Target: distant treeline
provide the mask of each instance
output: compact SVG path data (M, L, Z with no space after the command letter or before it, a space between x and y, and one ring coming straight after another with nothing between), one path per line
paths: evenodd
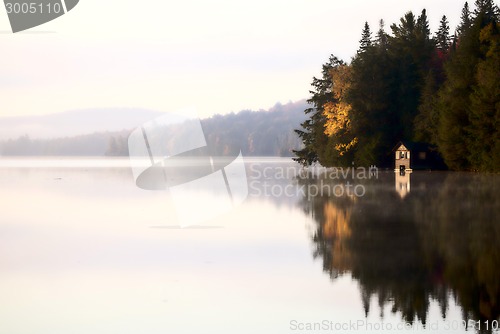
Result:
M389 166L393 163L391 150L400 141L416 141L431 144L451 170L467 170L498 171L500 166L500 11L492 0L476 0L473 12L466 2L462 10L461 21L455 32L451 34L446 16L442 17L438 31L431 35L425 9L417 18L412 12L406 13L398 23L390 26L392 34L385 33L383 20L374 38L368 23L364 26L358 51L349 65L332 55L327 63L323 65L322 77L313 79L312 97L308 100L313 107L305 110L308 118L297 132L303 141L304 148L296 152L296 160L306 165L318 161L324 166L367 165Z
M0 154L6 156L103 156L107 154L115 155L119 152L124 153L129 149L121 147L121 143L125 142L130 131L123 130L119 132L99 132L91 134L72 137L68 137L51 139L33 139L26 135L20 137L14 140L7 140L0 143Z
M293 156L292 150L301 149L301 141L294 131L305 118L303 111L306 105L304 101L283 105L279 104L267 111L245 111L223 115L216 115L201 121L207 142L217 154L222 155L232 154L241 150L245 156ZM116 132L101 132L80 136L50 139L31 139L27 134L16 139L0 142L0 154L6 156L128 156L128 137L133 129Z
M254 112L250 111L242 111L236 114L231 114L223 116L219 115L206 119L202 120L202 126L204 130L208 145L210 145L218 155L234 154L241 148L243 155L250 156L294 156L292 151L301 148L301 142L298 136L294 133L294 129L304 121L305 117L303 111L307 105L304 101L299 103L283 105L279 104L267 111Z

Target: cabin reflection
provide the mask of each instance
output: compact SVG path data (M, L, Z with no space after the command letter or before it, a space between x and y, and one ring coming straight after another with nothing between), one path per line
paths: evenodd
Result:
M410 192L410 173L403 171L397 171L399 172L395 172L395 189L396 191L399 195L401 199L404 199Z

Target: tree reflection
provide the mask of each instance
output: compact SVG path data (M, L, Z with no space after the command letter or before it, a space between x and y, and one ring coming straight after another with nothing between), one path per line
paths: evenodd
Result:
M500 177L496 175L453 174L447 173L413 173L411 192L402 197L394 190L395 178L394 173L385 173L377 180L363 180L367 192L363 197L308 196L302 201L303 209L313 217L317 224L312 238L315 246L314 256L323 258L323 268L334 280L337 276L348 273L359 282L366 315L370 312L369 307L371 298L377 298L381 313L385 305L391 305L393 312L400 313L403 319L409 322L420 321L425 325L431 299L440 305L442 316L446 317L450 296L462 307L464 320L499 320L500 310L500 225L497 217L500 212L499 188Z

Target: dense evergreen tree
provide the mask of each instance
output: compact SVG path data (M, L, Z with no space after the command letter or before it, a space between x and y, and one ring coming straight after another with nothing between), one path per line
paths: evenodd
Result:
M428 72L424 80L424 84L421 91L421 95L417 114L414 121L414 134L413 138L417 141L422 142L426 142L433 145L437 145L438 139L438 125L439 121L438 102L438 92L445 80L445 76L443 66L453 48L451 43L451 39L449 35L449 27L447 17L443 15L437 32L434 39L435 49L432 55L428 68Z
M450 43L449 26L447 18L444 14L441 20L439 28L436 34L435 40L436 40L437 47L440 52L444 54L448 53L450 47Z
M388 36L384 29L385 27L384 19L383 21L382 18L379 22L379 29L376 36L376 42L379 48L383 50L385 50L387 49L388 41Z
M494 56L487 57L488 51L493 51L498 37L498 9L490 0L477 0L473 18L469 18L464 7L457 47L450 59L445 66L445 70L447 79L439 93L439 135L438 141L439 149L449 167L455 169L493 170L498 168L485 161L494 155L495 137L491 135L498 126L491 106L494 102L491 97L492 89L487 87L495 87L499 85L499 76L484 80L484 66L488 66L487 71L495 72L494 63ZM491 26L488 33L483 28ZM480 138L486 140L480 143Z
M429 24L426 11L427 10L423 9L420 16L418 17L417 22L417 37L419 37L424 40L429 40L430 38L431 32L429 26Z
M500 28L499 24L492 22L481 30L480 37L481 43L487 47L485 57L478 62L476 77L476 82L471 95L471 105L469 118L470 124L468 131L470 135L469 147L470 155L470 163L474 169L492 171L496 170L500 164L500 57L500 36L499 32Z
M370 48L372 44L372 40L371 31L368 22L365 22L365 24L362 33L362 37L360 41L360 45L359 52L363 52Z
M396 67L395 75L393 76L395 88L398 88L393 97L397 109L394 121L399 123L399 130L392 138L393 142L411 139L413 135L413 121L417 113L421 94L421 90L424 85L424 80L427 74L434 49L434 43L430 38L430 33L428 26L426 11L424 9L416 21L414 15L410 12L403 17L399 25L392 25L393 35L390 48L392 62Z
M386 159L386 153L382 148L392 140L393 127L392 117L395 111L390 99L394 89L391 79L393 70L389 56L387 37L382 27L377 35L377 42L373 45L358 53L352 61L352 77L350 89L347 95L347 99L352 108L351 114L352 130L358 141L357 149L354 155L354 162L358 165L369 165L378 163Z
M471 15L469 7L468 2L465 2L465 3L462 10L461 16L461 20L457 30L459 35L462 35L470 28L471 24Z
M475 9L474 13L475 17L475 22L482 26L485 26L492 22L497 22L499 14L499 10L498 6L496 6L492 0L475 0Z

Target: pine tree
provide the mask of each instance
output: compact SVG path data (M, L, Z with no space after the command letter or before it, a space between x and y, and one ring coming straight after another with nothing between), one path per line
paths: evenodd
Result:
M481 26L485 26L491 22L496 21L499 15L499 7L494 4L492 0L476 0L475 3L476 8L474 12L475 20L480 19Z
M426 11L427 10L423 9L420 16L418 17L417 22L417 35L420 35L422 39L427 39L427 41L430 37L431 32L430 31L429 24L427 16Z
M365 22L364 27L362 33L362 37L360 41L360 48L358 52L365 52L368 48L372 46L372 40L371 31L368 22Z
M418 85L422 86L424 79L427 74L427 69L429 65L430 60L435 48L435 42L431 38L431 32L429 28L429 24L427 14L424 8L417 20L417 28L415 34L416 45L413 51L414 57L414 61L418 64L419 76L417 84Z
M407 12L404 17L400 19L400 25L392 24L391 28L395 39L404 40L412 40L415 33L415 29L416 23L414 14L411 12Z
M385 50L387 49L388 41L388 36L384 29L385 28L385 24L383 19L382 18L379 22L379 29L377 33L377 40L376 38L377 43L380 48Z
M459 36L462 36L470 27L472 23L471 19L471 15L469 7L468 2L465 2L461 15L461 21L458 27L457 31Z
M435 37L437 46L439 51L444 54L448 53L450 46L449 26L447 18L444 14L440 22L440 25Z

